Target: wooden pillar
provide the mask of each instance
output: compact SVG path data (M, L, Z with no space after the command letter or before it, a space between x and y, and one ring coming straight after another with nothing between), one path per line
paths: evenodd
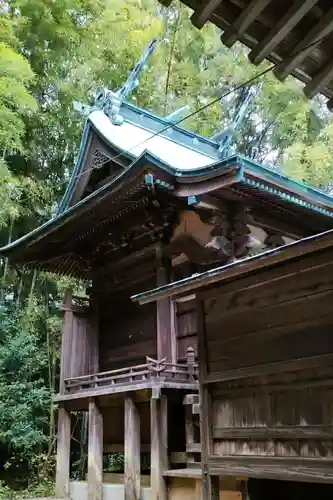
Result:
M162 472L168 469L167 421L167 397L164 395L153 395L151 401L151 500L167 500L167 491L166 482Z
M88 500L102 500L103 478L103 418L99 409L94 400L89 400L89 414L88 437Z
M213 452L212 447L211 422L211 400L208 385L206 381L207 373L207 358L205 332L204 315L204 305L200 300L196 300L198 327L198 350L199 372L199 387L200 409L200 425L201 447L201 460L203 484L202 491L202 500L219 500L219 476L210 476L208 463L209 457Z
M124 437L125 449L124 488L124 500L140 500L140 472L141 467L140 458L140 416L138 410L132 397L128 396L125 399L125 427L124 429L125 433Z
M200 386L200 423L201 445L201 460L203 477L202 500L219 500L219 477L210 475L208 467L208 460L209 456L212 452L212 442L210 424L210 409L211 411L210 397L207 386Z
M176 363L175 354L175 341L173 337L175 334L172 322L172 311L170 297L165 298L157 301L157 359L167 358L167 362L172 363ZM158 246L156 250L156 264L157 268L156 275L157 287L161 286L169 282L168 275L168 270L163 259L163 251L161 246Z
M59 393L63 395L65 391L64 380L68 376L71 359L71 353L72 331L73 323L72 300L72 294L71 290L66 292L63 307L64 313L63 334L62 332L61 350L60 373Z
M63 407L59 407L58 414L58 426L57 449L56 477L55 496L60 499L69 498L70 463L70 451L71 429L70 413Z

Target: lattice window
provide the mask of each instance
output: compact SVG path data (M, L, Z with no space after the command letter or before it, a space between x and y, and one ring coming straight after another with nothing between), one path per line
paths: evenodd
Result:
M92 168L95 169L99 169L105 165L106 163L110 161L111 157L109 156L101 150L97 148L96 148L93 154L92 161Z

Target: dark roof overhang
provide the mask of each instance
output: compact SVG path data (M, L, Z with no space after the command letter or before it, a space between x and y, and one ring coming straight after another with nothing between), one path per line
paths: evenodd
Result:
M194 294L199 294L207 289L215 287L219 284L226 284L244 277L255 274L259 277L260 273L274 267L280 267L289 262L299 262L304 261L304 268L307 268L307 258L314 256L318 256L325 252L327 262L332 263L333 261L332 251L333 247L333 229L329 231L299 240L299 241L288 244L277 249L269 250L260 254L237 261L231 263L166 285L132 296L132 300L142 305L171 296L175 299ZM319 268L319 260L317 263Z
M310 214L307 234L311 234L319 227L329 228L333 226L333 200L330 196L291 180L287 177L239 156L235 156L221 160L204 167L194 169L178 170L164 163L149 152L145 152L114 178L90 195L23 237L0 249L1 254L10 258L11 262L58 273L76 276L82 278L90 278L92 270L91 260L87 258L86 243L98 245L105 236L115 230L114 222L121 216L134 210L147 202L149 192L166 192L168 196L190 203L193 198L200 203L200 195L215 192L223 199L223 191L234 190L258 199L267 206L271 204L277 210L284 210L288 214L297 214L302 217L306 213Z
M292 2L285 0L225 0L221 1L211 0L181 0L184 4L190 7L194 12L191 18L192 24L200 30L208 20L224 31L220 39L227 47L231 47L238 40L251 49L249 56L250 61L256 66L266 59L278 65L274 71L275 75L279 80L283 80L289 75L293 75L305 84L304 91L307 97L311 98L320 93L329 98L328 106L331 110L333 106L333 42L333 7L331 2L316 0L300 0ZM169 5L172 0L159 0L165 5Z

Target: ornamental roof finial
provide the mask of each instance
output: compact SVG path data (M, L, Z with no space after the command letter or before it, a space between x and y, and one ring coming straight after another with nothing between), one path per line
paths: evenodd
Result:
M118 91L114 92L105 88L101 88L97 90L95 100L95 107L104 111L104 112L111 120L114 125L121 125L123 122L123 118L120 113L120 106L127 97L139 84L138 78L140 74L145 68L149 58L156 49L158 39L154 38L147 47L142 56L131 72L125 83Z
M120 107L129 94L139 85L138 79L141 72L146 68L149 58L156 49L157 45L157 38L154 38L150 43L143 53L140 59L134 67L123 86L118 91L113 91L103 87L96 90L95 97L95 102L93 107L84 104L76 101L74 101L74 109L81 113L86 115L91 113L95 109L102 110L110 119L114 125L121 125L124 120L120 113Z

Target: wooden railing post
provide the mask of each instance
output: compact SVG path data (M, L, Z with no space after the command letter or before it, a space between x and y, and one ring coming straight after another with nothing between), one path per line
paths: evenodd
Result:
M88 500L102 500L103 480L103 417L95 401L90 399L89 403L88 452Z
M131 396L127 396L125 399L125 423L124 430L125 434L124 439L125 446L124 447L125 454L124 483L124 496L125 500L140 500L140 471L141 467L140 458L140 416L137 408Z
M58 414L58 427L57 450L56 479L55 496L60 499L65 499L69 498L70 463L70 451L71 429L70 413L63 407L59 407Z
M188 347L187 350L186 355L187 373L188 371L189 378L193 378L193 377L195 374L195 359L194 350L192 347Z

